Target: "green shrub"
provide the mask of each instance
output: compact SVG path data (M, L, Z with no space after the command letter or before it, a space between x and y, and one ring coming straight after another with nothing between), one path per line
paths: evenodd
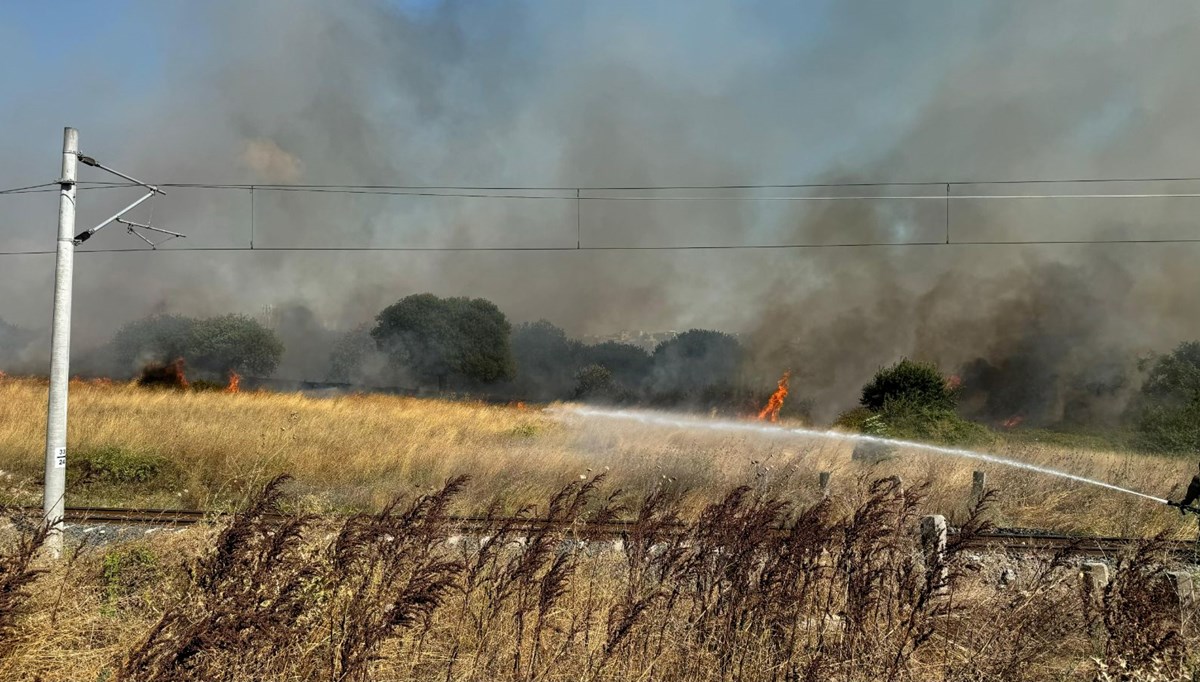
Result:
M1154 452L1172 454L1196 453L1200 448L1200 342L1192 341L1181 344L1169 354L1153 357L1143 361L1139 366L1148 372L1138 397L1131 409L1132 421L1137 432L1136 443L1141 448Z
M601 398L609 395L615 390L611 371L600 365L589 365L579 370L574 377L576 383L572 398L578 400L585 400L591 398Z
M82 485L99 484L116 485L161 482L175 473L175 469L170 460L156 453L148 453L112 445L91 449L81 449L68 457L68 475L74 484Z
M945 379L934 365L916 362L906 358L891 366L880 369L869 383L863 386L860 402L862 406L874 411L881 411L888 402L898 401L943 410L953 410L956 406L956 398L955 391L949 387Z
M162 577L162 573L157 556L147 547L137 545L117 548L107 552L102 558L101 577L106 599L110 606L114 605L118 600L134 596L145 589L158 583Z
M536 436L540 430L537 425L530 423L518 425L512 428L510 432L511 435L518 438L532 438Z
M983 425L963 419L951 409L927 405L915 400L901 400L888 401L878 415L878 425L885 433L876 434L898 439L924 441L957 446L971 446L992 443L995 439L991 431ZM873 427L869 419L865 426Z
M833 427L855 432L864 432L864 425L866 421L876 415L876 413L864 407L859 407L844 412L837 417L833 424Z
M1144 396L1162 401L1180 404L1200 404L1200 341L1183 342L1169 354L1150 357L1140 362L1139 367L1148 371L1141 392Z
M1135 420L1136 435L1135 444L1139 447L1148 451L1165 454L1192 454L1200 452L1200 405L1171 406L1150 404L1142 407Z
M886 402L880 411L873 411L866 408L858 408L842 413L834 423L835 427L862 434L887 438L938 443L946 445L969 446L988 444L995 441L995 435L986 426L961 418L954 410L925 405L915 400L898 399Z

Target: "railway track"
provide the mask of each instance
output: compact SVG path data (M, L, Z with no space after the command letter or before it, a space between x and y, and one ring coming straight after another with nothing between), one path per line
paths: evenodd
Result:
M1013 553L1045 553L1062 552L1082 556L1114 556L1141 540L1137 538L1086 536L1051 533L1032 529L1000 529L971 538L966 547L981 550L1001 550ZM230 517L231 513L185 510L106 508L66 508L65 519L68 524L169 527L182 527L207 522L217 522ZM511 533L518 535L544 530L551 521L535 518L491 518L476 516L451 517L450 524L455 533L485 535L505 524ZM589 537L614 540L624 537L633 527L632 521L612 521L578 524L572 528L581 534L585 532ZM1200 560L1200 542L1175 540L1166 542L1166 548L1174 554ZM28 507L24 510L33 515L40 515L41 508Z

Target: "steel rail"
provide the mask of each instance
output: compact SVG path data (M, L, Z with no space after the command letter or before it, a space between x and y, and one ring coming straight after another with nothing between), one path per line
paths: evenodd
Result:
M1094 556L1114 556L1147 538L1113 537L1061 534L1031 529L1012 529L998 528L991 532L969 537L964 548L983 550L1002 550L1019 553L1038 553L1061 552L1073 555ZM612 539L625 538L634 530L635 522L628 520L564 523L533 517L453 516L447 519L447 526L455 533L487 533L503 529L516 536L545 530L550 527L597 539ZM192 510L68 507L65 512L65 521L72 524L104 524L165 527L188 526L231 519L236 513ZM1164 548L1176 555L1200 555L1200 543L1180 540L1164 541ZM281 521L290 517L282 514L269 514L268 520ZM40 510L30 507L23 510L34 514ZM951 529L951 542L957 534Z

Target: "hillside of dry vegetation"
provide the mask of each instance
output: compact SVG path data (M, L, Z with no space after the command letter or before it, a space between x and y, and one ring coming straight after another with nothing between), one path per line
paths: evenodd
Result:
M137 506L179 508L230 508L279 472L292 474L296 493L288 504L306 512L377 510L394 497L429 491L455 475L470 474L475 482L458 502L465 511L479 512L495 504L506 512L541 503L565 482L606 471L610 485L637 496L663 485L682 493L682 508L695 512L734 485L748 485L804 507L819 500L817 472L833 472L832 496L848 495L864 479L899 475L908 484L928 483L927 507L959 521L966 512L973 469L987 470L989 486L998 492L990 517L995 524L1116 535L1195 537L1195 522L1149 500L1026 471L937 455L906 451L876 466L850 461L851 445L832 441L783 439L744 433L720 434L615 422L566 418L531 408L374 395L315 398L297 394L198 392L144 389L132 385L74 382L71 393L68 504L75 506ZM989 448L994 453L1166 497L1178 497L1194 470L1195 462L1130 453L1100 452L1015 439ZM33 380L0 379L0 460L8 503L39 503L47 387Z

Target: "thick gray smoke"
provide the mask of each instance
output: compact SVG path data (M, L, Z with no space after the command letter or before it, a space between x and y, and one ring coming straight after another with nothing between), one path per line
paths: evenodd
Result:
M750 3L722 0L666 2L297 2L146 4L114 34L82 40L62 81L0 74L6 113L0 185L54 180L61 125L77 126L87 153L154 182L585 186L1166 176L1198 175L1200 91L1190 85L1200 51L1200 9L1192 2L1124 3ZM975 372L974 410L994 419L1017 413L1042 421L1105 412L1104 403L1128 388L1130 357L1200 335L1194 294L1200 281L1193 246L880 246L781 251L494 253L170 253L79 256L75 313L77 349L104 341L124 322L157 310L202 316L300 304L284 326L288 371L323 379L327 367L311 367L329 331L351 329L407 293L487 296L517 321L547 318L577 334L707 327L743 334L768 389L783 368L794 369L793 391L811 397L825 418L854 403L856 389L879 366L908 355ZM242 246L281 246L574 246L577 236L574 198L494 200L268 192L248 192L175 189L153 205L153 222L188 234L187 246ZM584 245L754 244L940 241L945 237L945 203L932 200L820 203L750 200L803 194L793 190L722 191L731 201L596 201L601 196L679 197L718 192L585 191L579 221ZM949 223L954 241L1196 237L1193 200L975 200L953 201ZM49 314L52 258L38 255L0 261L0 317L28 329L45 329ZM0 241L9 249L53 248L54 194L0 197ZM1096 191L1092 184L953 187L957 195ZM0 27L0 56L7 63L35 63L44 47ZM81 195L81 223L98 219L130 198L108 189ZM96 48L145 36L147 66ZM1197 191L1196 183L1104 185L1114 192ZM139 246L137 239L108 227L88 247ZM884 187L863 194L941 194L944 188Z

